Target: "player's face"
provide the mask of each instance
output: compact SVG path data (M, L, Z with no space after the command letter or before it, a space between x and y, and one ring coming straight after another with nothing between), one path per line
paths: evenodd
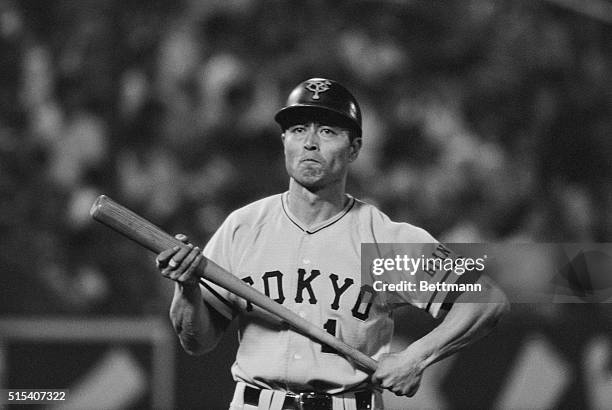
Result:
M361 138L355 138L352 142L349 137L350 130L337 126L314 122L306 122L302 124L296 124L286 129L282 136L284 148L286 168L289 175L299 183L309 189L320 189L335 183L343 181L346 177L349 163L356 159L361 145Z

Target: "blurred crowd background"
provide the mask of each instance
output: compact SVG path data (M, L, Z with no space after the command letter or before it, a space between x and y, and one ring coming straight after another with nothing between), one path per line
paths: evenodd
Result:
M612 7L607 1L457 0L453 1L205 0L0 0L0 261L2 273L1 313L10 315L123 316L166 315L172 288L158 277L151 254L90 220L89 207L102 192L172 232L186 232L195 243L204 244L230 211L256 199L287 189L279 128L272 119L295 84L316 75L338 80L354 92L364 112L364 148L350 175L348 192L378 206L394 219L423 226L445 242L611 242L612 232ZM532 309L526 323L551 313L541 307ZM607 321L592 328L610 328Z

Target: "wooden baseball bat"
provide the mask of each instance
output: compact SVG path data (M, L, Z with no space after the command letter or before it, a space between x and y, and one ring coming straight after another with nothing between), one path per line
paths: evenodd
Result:
M364 368L372 372L377 368L377 361L345 343L327 332L302 318L292 311L274 301L265 295L245 283L237 277L207 258L203 258L197 270L197 275L222 287L280 318L297 331L332 347ZM113 229L155 253L177 246L185 247L186 245L149 221L110 199L104 195L100 195L92 206L90 213L93 218Z

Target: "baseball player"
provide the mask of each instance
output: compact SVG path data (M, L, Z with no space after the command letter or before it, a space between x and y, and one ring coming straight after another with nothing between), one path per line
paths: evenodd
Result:
M184 349L191 354L201 354L214 348L232 319L239 320L239 347L231 372L237 384L230 409L382 409L381 390L386 388L398 395L412 396L417 391L424 369L487 333L507 308L507 302L502 292L483 275L477 279L484 289L464 304L464 295L454 295L455 303L449 306L448 293L441 290L398 292L400 299L444 319L434 330L402 351L391 353L389 349L393 330L392 310L395 304L378 302L372 287L361 280L361 243L405 243L415 258L428 253L438 242L424 230L409 224L393 222L378 209L347 194L345 188L349 164L357 159L362 145L361 113L357 101L345 87L330 79L314 78L300 83L290 94L286 106L274 116L282 131L281 137L289 180L289 191L259 200L231 213L210 240L203 251L191 245L186 249L168 249L159 254L156 261L162 275L176 282L170 317ZM193 272L204 255L269 297L378 361L377 370L371 375L329 347L296 332L271 315L217 286L210 284L199 285ZM452 282L458 277L442 270L431 272L420 271L413 273L419 281ZM185 235L176 235L180 240L189 243Z

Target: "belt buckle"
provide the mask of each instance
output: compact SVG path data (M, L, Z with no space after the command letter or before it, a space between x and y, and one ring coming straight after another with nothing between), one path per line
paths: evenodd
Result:
M297 408L299 410L305 410L305 402L308 397L309 397L310 393L306 392L301 392L299 393L298 393L296 398Z
M314 410L331 409L332 408L331 397L326 394L321 394L314 392L300 392L297 397L298 407L299 410Z
M304 410L304 398L307 394L308 393L301 392L299 393L298 393L296 398L295 399L297 406L297 410Z
M287 392L285 398L285 405L283 406L283 410L286 409L299 410L303 410L303 393L297 393ZM290 407L285 407L288 406Z

